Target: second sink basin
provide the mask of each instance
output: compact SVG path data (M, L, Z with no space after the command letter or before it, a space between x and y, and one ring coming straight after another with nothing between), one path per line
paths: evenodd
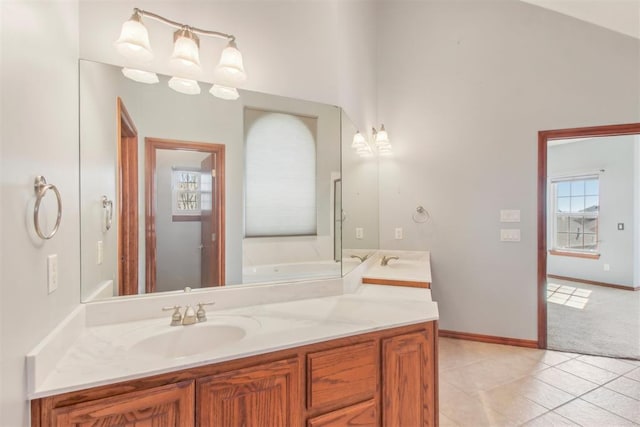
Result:
M208 352L220 346L232 343L241 340L246 335L246 331L243 327L234 325L214 324L203 323L190 326L167 327L167 330L142 339L132 346L129 350L140 352L158 357L174 359Z

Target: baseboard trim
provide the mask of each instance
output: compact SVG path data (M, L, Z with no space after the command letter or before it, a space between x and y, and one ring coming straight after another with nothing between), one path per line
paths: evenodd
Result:
M623 285L612 284L601 282L588 280L569 277L557 275L549 274L546 277L575 282L579 282L592 285L631 291L639 291L640 287L627 286Z
M363 278L362 281L363 284L369 284L382 285L395 286L410 287L430 289L430 282L420 282L414 281L394 280L385 279L367 278Z
M531 348L538 348L538 342L534 340L530 340L502 337L478 334L445 330L440 329L439 332L439 337L443 337L466 340L482 342L495 344L499 344Z

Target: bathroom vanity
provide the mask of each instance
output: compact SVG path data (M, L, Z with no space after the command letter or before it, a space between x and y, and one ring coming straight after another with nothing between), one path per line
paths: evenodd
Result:
M167 304L192 305L209 293L205 292L120 301L120 310L126 315L114 322L112 309L105 309L119 301L82 305L77 313L27 357L33 426L101 425L208 426L340 426L355 425L378 426L437 426L437 308L428 289L414 287L358 284L364 279L359 275L355 289L345 290L347 278L299 286L307 286L308 295L298 295L298 300L278 301L278 289L285 285L270 285L250 291L255 299L264 301L269 294L276 302L240 304L239 290L215 291L221 309L209 311L207 321L189 326L169 326L170 314L148 318L144 312L151 305ZM354 272L358 274L375 269L380 260L375 258ZM126 318L137 312L140 318Z

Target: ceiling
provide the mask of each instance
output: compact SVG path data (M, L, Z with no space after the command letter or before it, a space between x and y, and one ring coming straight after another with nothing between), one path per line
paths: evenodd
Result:
M640 0L522 0L522 1L561 13L594 24L601 26L626 35L640 39Z

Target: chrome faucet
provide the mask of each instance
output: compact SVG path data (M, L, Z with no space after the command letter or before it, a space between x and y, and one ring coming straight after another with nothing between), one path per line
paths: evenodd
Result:
M173 313L172 313L170 326L180 326L182 323L182 314L180 311L181 307L176 305L176 306L167 307L163 307L162 310L165 311L173 310Z
M191 325L196 323L197 319L196 312L194 308L188 305L187 304L182 320L182 325Z
M361 263L368 259L369 255L368 254L362 255L364 256L359 256L354 254L354 255L349 256L352 258L356 258L359 259Z
M380 263L381 266L387 266L390 260L395 259L395 260L399 260L399 257L397 256L383 256Z

